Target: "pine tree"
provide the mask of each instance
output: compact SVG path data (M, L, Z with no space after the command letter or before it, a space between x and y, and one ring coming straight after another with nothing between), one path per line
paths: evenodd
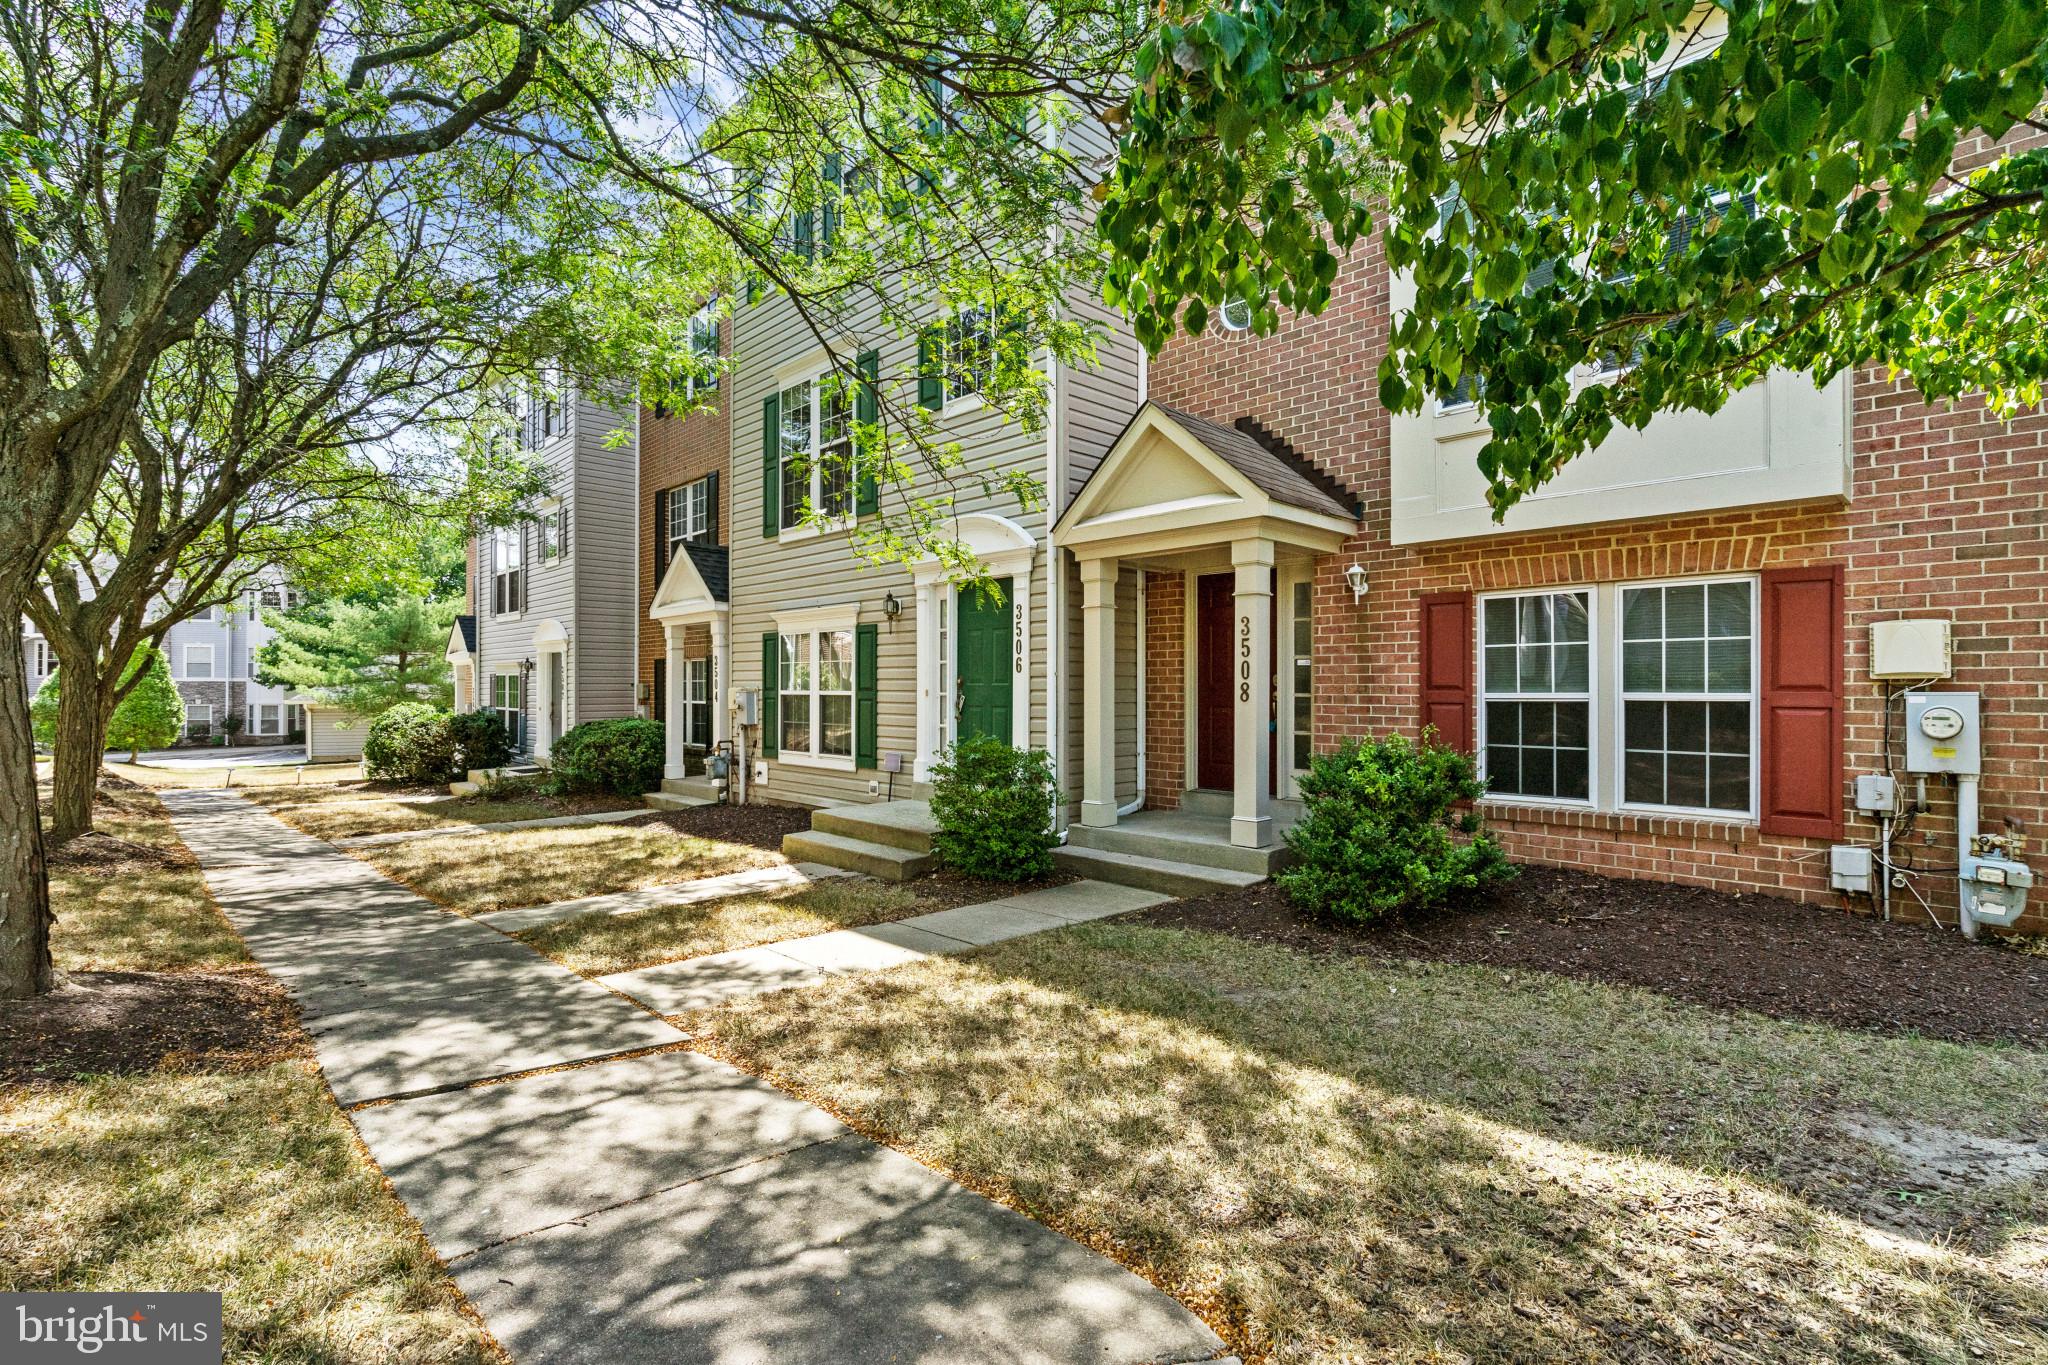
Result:
M305 606L287 615L265 614L276 635L259 654L259 680L322 696L359 716L373 716L402 701L422 701L446 708L452 704L452 683L445 657L447 639L460 605L456 600L427 601L412 595L377 603L323 602Z
M133 657L122 675L122 685L128 689L108 722L106 745L113 749L128 748L132 763L143 749L164 748L175 742L184 728L186 716L183 699L172 679L167 660L161 651L147 646ZM48 677L37 692L31 707L32 727L37 744L54 748L59 714L61 668Z

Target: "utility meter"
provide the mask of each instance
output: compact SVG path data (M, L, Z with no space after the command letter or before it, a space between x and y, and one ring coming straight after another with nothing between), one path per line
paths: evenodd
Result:
M2013 925L2024 911L2034 875L2027 864L2006 857L1965 854L1960 860L1961 883L1965 906L1973 919L1979 923L2001 926Z
M1979 694L1972 692L1915 692L1906 695L1907 772L1976 775L1981 771L1980 751Z

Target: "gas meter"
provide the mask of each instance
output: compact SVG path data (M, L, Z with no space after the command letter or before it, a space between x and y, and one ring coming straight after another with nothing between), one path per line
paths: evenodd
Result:
M1961 888L1965 909L1977 923L2004 926L2012 925L2025 910L2028 892L2033 882L2033 873L2027 864L2002 856L1985 856L1966 853L1960 859Z

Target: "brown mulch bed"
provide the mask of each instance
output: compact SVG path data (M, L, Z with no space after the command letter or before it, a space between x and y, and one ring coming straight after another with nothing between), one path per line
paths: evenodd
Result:
M80 972L63 974L57 990L37 1000L0 1006L0 1083L61 1082L88 1075L123 1074L169 1069L184 1072L246 1070L310 1052L288 992L273 979L254 968L219 972Z
M75 869L106 876L113 876L151 870L197 867L197 859L181 844L168 847L131 842L99 831L89 831L51 849L47 858L51 869Z
M1957 1042L2010 1042L2036 1048L2048 1046L2048 958L1962 938L1952 929L1883 921L1830 908L1761 896L1742 896L1652 881L1620 881L1564 869L1524 866L1516 879L1477 907L1403 922L1357 927L1320 920L1296 910L1272 884L1163 905L1131 918L1144 922L1214 932L1306 951L1531 969L1608 983L1645 987L1692 1003L1890 1034L1910 1033Z
M783 835L810 829L810 812L807 808L756 804L738 805L715 804L692 808L652 813L647 821L635 821L630 823L659 823L684 834L731 843L745 845L780 853Z
M1017 883L986 880L942 868L903 884L933 904L917 912L921 914L956 907L1006 899L1077 880L1072 874L1056 871L1039 880Z

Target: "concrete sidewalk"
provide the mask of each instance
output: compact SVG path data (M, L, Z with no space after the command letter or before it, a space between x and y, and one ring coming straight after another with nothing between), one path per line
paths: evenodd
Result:
M683 1050L615 1054L681 1038L669 1025L483 925L438 909L363 864L225 792L164 792L179 832L200 859L211 888L262 964L286 982L304 1005L322 1065L345 1103L399 1097L350 1114L362 1137L499 1341L517 1361L811 1365L876 1362L1156 1365L1216 1359L1222 1343L1185 1308L1107 1259L845 1128L828 1115L728 1065Z
M1086 880L1021 893L998 901L973 904L855 929L838 930L606 975L597 980L665 1015L707 1008L727 999L814 983L836 974L883 969L1077 923L1147 908L1172 898L1161 894L1100 882Z

